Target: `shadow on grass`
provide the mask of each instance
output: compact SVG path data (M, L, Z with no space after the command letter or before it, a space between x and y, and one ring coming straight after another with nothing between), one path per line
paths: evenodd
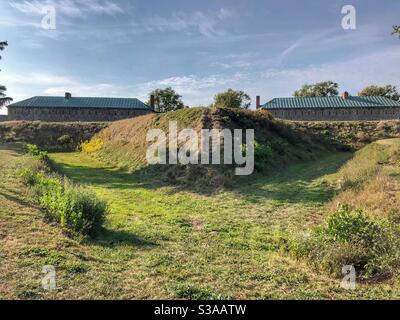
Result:
M23 145L20 143L1 143L0 141L0 151L12 151L16 153L22 153L23 151Z
M78 166L53 161L53 168L78 183L95 186L99 186L110 189L118 189L141 188L152 189L170 185L168 183L159 180L156 173L146 170L141 170L131 173L125 170L121 170L108 167L100 167Z
M6 189L4 188L5 191L12 193L12 194L5 193L1 191L0 192L0 196L4 197L5 199L9 201L17 204L21 206L29 207L34 208L40 210L41 208L33 203L33 202L23 200L20 195L12 190Z
M269 175L255 174L248 177L238 177L234 185L224 190L234 193L250 202L259 203L267 199L291 203L320 203L330 200L334 195L333 187L322 178L326 175L336 173L339 168L352 157L353 153L336 152L323 155L317 160L302 162L283 168L276 169L276 172ZM164 172L158 171L164 168L145 168L132 173L105 166L94 167L68 164L60 162L55 165L56 169L76 182L104 188L121 190L142 188L151 190L166 187L165 193L171 194L183 191L191 192L207 196L213 196L216 192L211 187L199 186L198 182L179 184L166 181Z
M342 152L324 156L317 160L293 165L282 169L270 176L259 177L253 181L231 190L233 192L244 197L248 202L259 203L266 199L270 199L287 203L319 203L328 201L333 198L335 191L334 186L323 177L336 173L354 154Z
M141 239L134 234L129 232L112 230L107 229L103 229L101 233L97 239L91 240L90 239L89 243L100 246L108 248L113 248L117 246L124 245L146 249L151 249L159 245L154 242L142 239Z

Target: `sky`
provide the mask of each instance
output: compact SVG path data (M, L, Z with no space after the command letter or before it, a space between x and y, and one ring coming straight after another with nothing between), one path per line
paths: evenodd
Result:
M338 82L341 90L355 95L364 87L371 84L392 84L400 87L400 38L391 35L392 25L400 25L400 1L396 0L242 0L119 0L1 0L0 5L0 41L9 41L9 47L2 53L0 83L8 86L7 94L17 101L40 95L63 95L67 91L76 96L134 97L146 101L150 90L171 86L182 95L185 104L191 106L205 106L211 103L215 94L230 88L243 90L251 96L254 104L256 95L260 95L263 103L273 98L290 96L305 83L332 80ZM356 29L344 29L342 25L342 7L351 4L356 10ZM54 9L56 20L47 20L49 7ZM43 27L42 20L53 23L54 31Z

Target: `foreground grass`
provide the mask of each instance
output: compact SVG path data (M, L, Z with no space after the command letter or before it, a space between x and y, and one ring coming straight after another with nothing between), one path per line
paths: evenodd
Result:
M154 175L132 175L107 166L81 153L53 154L52 158L60 170L74 181L88 185L100 197L108 201L111 210L104 233L94 242L78 243L64 236L58 227L43 223L40 211L29 204L17 181L7 173L11 164L16 161L19 153L4 146L0 151L0 237L2 241L0 267L0 298L13 298L147 299L168 298L199 299L233 298L238 299L285 299L394 298L399 297L397 278L379 285L360 286L356 291L346 291L340 288L340 281L317 273L304 262L295 260L279 250L283 234L307 232L311 226L319 224L327 213L325 204L334 196L332 187L337 179L336 171L352 155L341 153L329 155L317 161L293 166L271 177L262 179L226 192L211 196L186 192L163 185ZM41 268L46 264L57 265L58 291L50 294L40 289Z

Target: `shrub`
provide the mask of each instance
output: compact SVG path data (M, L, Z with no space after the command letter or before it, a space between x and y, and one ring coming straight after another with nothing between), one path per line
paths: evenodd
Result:
M266 160L270 158L273 154L273 149L271 145L269 144L261 144L256 141L254 147L255 156L256 160Z
M59 223L68 229L80 234L92 236L96 236L104 222L107 209L106 203L98 199L94 193L80 186L76 186L66 179L62 181L52 178L46 178L39 184L40 204L46 210L48 218Z
M60 137L57 140L57 142L61 145L65 145L70 144L74 141L73 140L70 135L64 135Z
M16 172L18 176L22 181L26 185L32 186L36 184L37 177L39 173L46 172L48 169L45 162L41 160L26 156L21 158L18 162L16 166Z
M94 137L93 139L87 142L82 143L81 146L82 151L89 154L94 153L102 149L104 143L102 139L98 137Z
M31 144L26 144L24 147L24 149L25 153L29 155L37 158L44 161L48 161L49 160L48 153L44 151L41 151L37 145Z
M265 163L269 162L274 153L273 147L269 144L262 144L256 141L254 143L254 151L255 165L255 169L258 171L263 171L264 167L265 167ZM242 148L242 152L243 156L245 156L247 152L247 145L243 143Z
M293 241L290 247L291 252L300 257L306 257L321 270L340 277L343 265L353 265L356 269L359 276L364 279L388 276L392 273L394 266L398 263L399 235L395 227L387 222L383 222L379 223L369 218L360 210L352 211L347 205L340 205L336 213L330 216L324 226L318 227L313 230L309 238L299 242Z
M51 173L45 163L39 159L31 158L23 162L24 167L18 169L18 173L23 183L30 186L33 191L35 201L38 202L45 211L45 216L48 220L56 222L70 231L75 234L93 237L97 235L101 228L104 222L107 211L107 204L103 201L98 199L94 193L81 186L75 185L67 179Z

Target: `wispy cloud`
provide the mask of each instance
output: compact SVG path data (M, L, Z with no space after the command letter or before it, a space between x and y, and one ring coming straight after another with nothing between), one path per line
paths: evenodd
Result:
M106 0L58 0L60 1L53 0L33 0L15 1L9 1L10 6L22 13L30 15L42 15L44 12L44 8L49 5L55 7L58 14L70 17L85 17L90 14L114 15L123 13L123 9L114 2Z
M370 45L381 41L385 38L385 34L388 35L388 31L383 27L375 25L362 25L356 30L344 30L336 28L330 29L320 30L316 32L312 32L301 36L288 46L281 54L280 58L284 59L301 50L328 50L346 47L346 48L364 45Z
M129 91L128 87L115 84L103 83L92 83L80 81L79 78L71 76L60 76L56 74L50 73L33 72L29 74L13 74L7 73L2 77L2 81L8 85L8 94L14 98L14 101L19 101L37 95L64 95L65 92L70 92L74 95L83 96L125 96Z
M222 8L216 13L205 13L201 11L197 11L193 13L175 12L170 16L162 16L156 15L143 19L139 19L131 22L132 27L139 33L146 32L166 32L171 31L176 32L180 32L188 34L198 33L204 36L209 37L220 36L226 34L226 31L219 27L222 22L227 19L232 18L236 13L232 10Z
M214 94L231 86L236 86L245 78L243 74L237 73L231 76L217 75L219 74L202 77L192 75L172 77L158 80L139 83L132 85L125 85L114 83L96 83L84 82L75 77L63 76L59 76L55 74L38 72L26 75L22 74L8 74L3 80L7 83L9 88L8 93L17 101L22 100L37 95L62 95L66 92L70 92L76 96L94 96L135 97L143 100L147 99L149 92L157 88L161 88L172 87L184 96L186 102L192 105L206 105L211 103Z
M393 46L375 52L371 52L348 60L304 66L299 68L291 68L271 69L263 71L260 75L257 87L264 96L273 97L290 95L304 83L312 83L327 80L332 80L338 82L342 90L346 90L355 95L364 87L373 84L381 85L390 84L400 86L400 82L397 70L400 69L400 46Z
M138 86L145 90L152 90L158 88L173 87L185 94L191 93L198 92L203 89L212 88L219 86L223 86L237 81L243 76L238 73L233 76L213 75L202 77L197 76L193 75L173 77L168 78L154 81L147 82Z
M75 83L75 79L70 77L54 75L54 74L35 72L27 74L19 74L5 73L2 77L3 81L7 83L14 84L32 84L41 86L45 86L63 84L69 85Z

